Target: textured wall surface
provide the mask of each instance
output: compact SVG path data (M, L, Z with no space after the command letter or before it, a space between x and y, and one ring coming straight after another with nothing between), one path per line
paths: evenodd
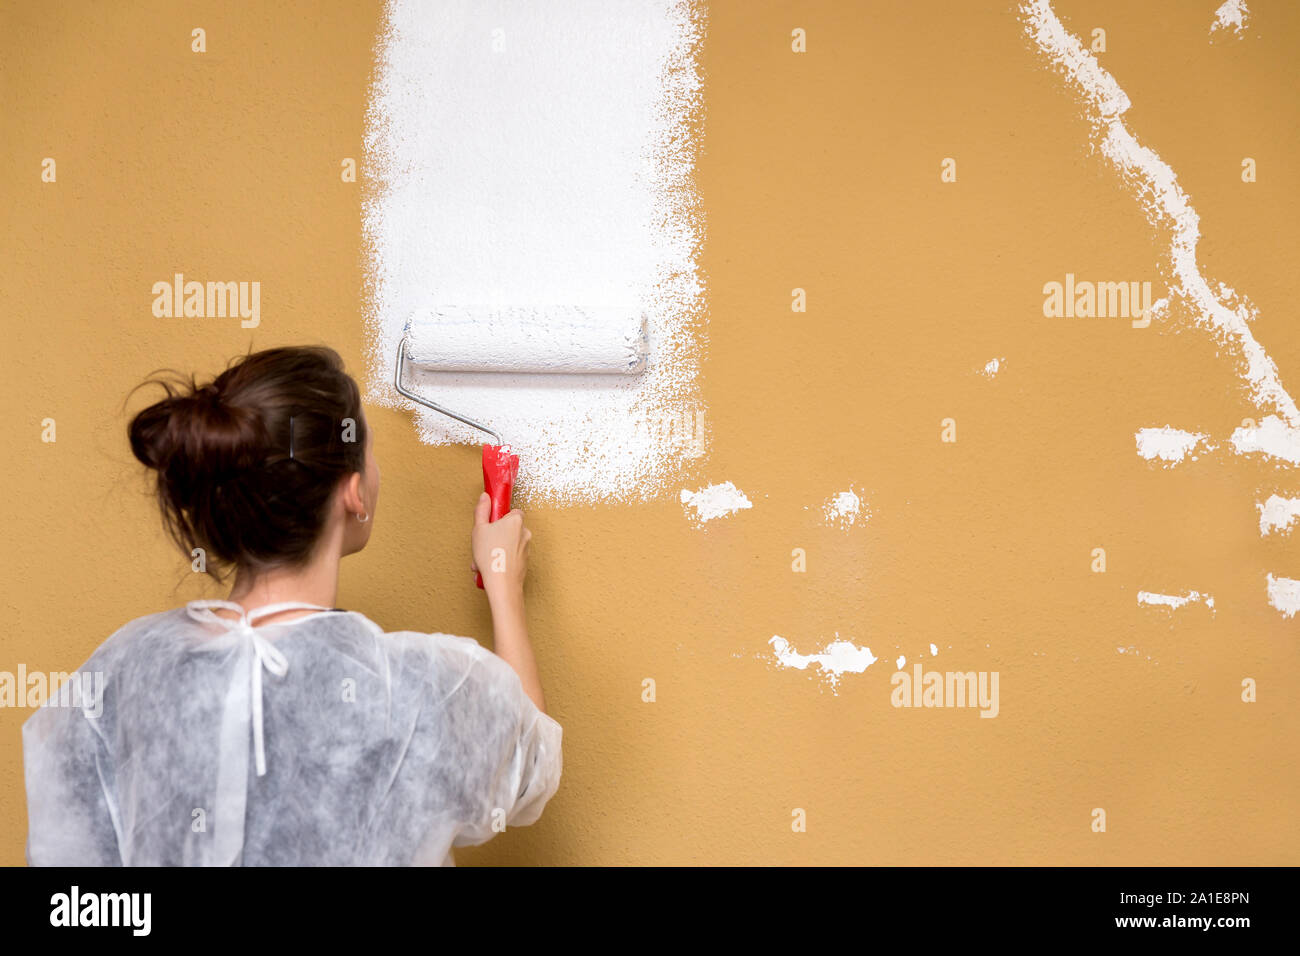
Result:
M700 387L710 442L679 487L735 482L753 508L697 525L673 494L624 506L529 503L531 628L551 712L565 728L565 780L540 823L457 855L459 863L1283 864L1300 862L1297 622L1269 604L1268 577L1300 579L1293 534L1261 534L1257 504L1300 492L1293 465L1232 452L1228 437L1245 418L1258 418L1230 351L1176 305L1140 329L1126 319L1045 317L1043 284L1066 278L1151 282L1156 299L1169 294L1169 241L1092 140L1086 106L1028 36L1014 3L709 3L698 60L705 91L696 184L707 223L698 265L707 287ZM0 204L5 216L0 298L5 342L0 587L7 617L0 670L73 670L123 621L198 597L219 596L170 550L125 437L131 387L161 365L210 374L250 346L327 342L365 373L362 144L382 3L172 4L6 3L0 11ZM1290 389L1300 388L1300 336L1295 325L1300 109L1294 90L1300 12L1286 2L1255 3L1241 33L1209 32L1217 3L1062 0L1054 10L1074 36L1107 32L1098 60L1130 97L1124 121L1173 170L1200 217L1199 266L1254 304L1251 328ZM407 411L369 407L384 484L371 545L344 563L339 603L389 626L489 637L483 595L467 585L468 533L479 474L475 447L422 445ZM891 706L897 658L932 669L999 672L999 711ZM193 279L261 282L261 319L154 316L152 286L180 272ZM25 820L19 730L28 708L0 707L0 863L22 863ZM775 634L806 655L839 638L872 650L876 663L831 683L820 669L780 666L769 643ZM1210 435L1218 449L1175 464L1138 457L1135 432L1165 425ZM852 486L870 513L846 528L825 521L823 503ZM1176 609L1138 603L1142 592L1212 595ZM1256 160L1257 182L1242 182L1242 158ZM358 183L339 176L347 157L359 163ZM206 30L206 53L191 52L193 28ZM791 51L794 29L806 30L807 52ZM956 160L956 182L941 181L943 159ZM807 311L791 311L794 288L806 290ZM42 182L44 158L56 160L57 181Z

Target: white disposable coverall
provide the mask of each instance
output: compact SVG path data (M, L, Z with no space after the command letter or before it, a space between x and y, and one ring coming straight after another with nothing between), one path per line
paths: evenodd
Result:
M442 634L385 631L361 614L292 602L248 611L225 601L198 601L131 621L103 643L70 681L73 693L50 697L22 726L29 826L27 860L34 865L454 865L453 847L486 843L501 827L533 824L559 785L562 727L534 705L511 666L472 639ZM314 609L310 615L255 625L257 619L287 608ZM236 611L238 621L214 613L216 606ZM91 690L102 673L102 694Z

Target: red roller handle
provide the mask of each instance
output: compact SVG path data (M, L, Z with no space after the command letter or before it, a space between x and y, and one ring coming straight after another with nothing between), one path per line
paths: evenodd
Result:
M482 466L485 490L491 498L490 522L496 521L511 510L511 497L519 466L519 456L511 454L508 445L496 446L484 444L482 454ZM481 590L484 586L481 571L476 576L476 584Z

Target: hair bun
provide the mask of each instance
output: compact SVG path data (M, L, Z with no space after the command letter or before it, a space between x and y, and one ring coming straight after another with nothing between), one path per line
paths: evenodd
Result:
M160 470L175 451L177 436L173 417L181 412L181 406L190 396L177 396L169 391L169 396L136 414L129 427L128 432L131 449L137 459L151 469Z
M210 383L194 388L182 398L186 405L179 413L190 418L195 426L189 431L197 438L211 434L210 428L220 428L223 421L231 416L233 410L227 406L223 392L215 383Z
M130 444L137 459L177 483L188 486L190 479L202 474L225 477L243 463L243 459L262 444L256 417L228 405L219 386L214 382L199 386L193 380L157 378L151 381L164 387L168 396L139 412L129 427Z
M156 473L158 495L165 526L185 553L203 546L210 560L226 566L259 567L306 561L321 530L340 478L365 470L365 430L361 426L358 441L339 438L343 420L363 421L359 391L333 350L323 347L285 347L241 356L210 383L199 385L193 377L167 371L146 381L164 388L166 395L134 416L127 430L134 457ZM288 460L307 467L282 468Z

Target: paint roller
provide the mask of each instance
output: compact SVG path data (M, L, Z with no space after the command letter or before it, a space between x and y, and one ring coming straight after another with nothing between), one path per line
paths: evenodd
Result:
M495 521L510 511L513 488L519 470L519 458L493 429L410 390L404 381L407 361L425 371L512 374L573 374L636 375L645 368L649 350L644 314L620 307L580 308L575 306L531 307L446 306L421 310L411 315L398 348L394 385L402 396L492 437L495 443L482 445L482 467L485 490L491 498L490 521ZM481 572L475 583L483 588Z

